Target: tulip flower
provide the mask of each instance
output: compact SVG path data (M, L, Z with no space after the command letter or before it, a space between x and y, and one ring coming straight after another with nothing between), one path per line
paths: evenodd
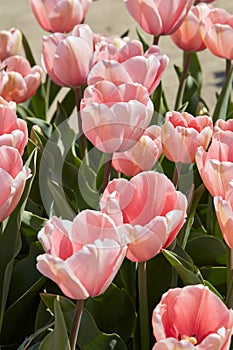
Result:
M44 275L52 280L58 285L65 295L73 299L82 300L102 294L108 288L118 271L125 256L127 247L124 243L113 221L107 215L97 211L83 210L74 218L73 222L66 220L61 220L56 217L52 217L45 225L39 233L38 238L42 243L45 253L37 257L37 269Z
M93 33L88 25L81 25L75 26L71 34L67 36L61 33L56 33L48 37L44 36L43 39L42 55L45 68L50 78L59 86L76 87L86 83L87 76L90 69L90 64L93 53Z
M161 127L153 125L148 127L137 143L132 148L127 151L114 153L112 159L112 167L119 172L124 174L128 176L134 176L139 173L143 171L147 171L152 169L156 162L162 154L161 133Z
M202 38L207 48L215 55L229 60L233 60L233 51L231 45L228 43L233 41L233 15L229 14L226 10L219 8L213 8L205 18L201 22L201 27L200 27Z
M224 119L219 119L215 122L214 126L214 130L213 128L214 133L219 132L233 132L233 119L223 120Z
M30 0L31 8L36 19L41 27L45 30L49 32L54 32L67 33L71 31L75 26L82 23L91 4L92 0L40 0Z
M133 177L129 181L125 179L115 179L109 182L104 192L100 202L100 207L103 212L108 214L121 229L128 238L128 245L127 258L132 261L143 262L148 260L160 253L162 249L168 247L175 238L185 221L187 206L187 200L184 194L176 190L172 182L163 174L149 171L140 173Z
M11 56L16 55L19 53L20 47L22 43L22 36L21 31L15 28L11 28L10 30L1 30L0 33L0 59L1 61Z
M5 101L1 96L0 99L0 147L4 145L13 147L17 148L20 154L22 155L25 147L28 141L28 134L27 125L25 121L17 117L16 110L16 105L14 101L9 102Z
M1 187L0 210L0 222L6 219L13 211L16 207L22 195L25 185L27 179L30 175L30 169L23 165L22 159L17 149L9 146L0 146L0 179Z
M212 292L209 288L203 285L191 285L181 288L177 288L171 289L164 293L159 303L154 309L152 317L152 323L154 335L157 341L152 350L172 350L176 349L201 350L211 349L220 350L228 350L230 346L231 338L233 327L233 311L228 309L218 296Z
M202 3L195 6L192 6L186 17L184 21L178 29L178 30L174 32L171 36L172 41L181 49L185 51L191 52L195 52L205 50L206 46L201 36L200 31L200 23L203 18L210 12L211 7L204 3Z
M202 146L197 149L196 158L196 163L201 177L204 184L213 197L218 196L225 198L225 194L228 183L233 179L233 132L217 132L213 134L212 141L209 148L207 153Z
M151 120L153 112L153 104L149 97L148 91L141 84L127 83L117 86L108 81L101 81L86 88L80 106L83 132L86 136L97 148L103 152L111 153L116 152L121 152L133 147L140 138Z
M228 246L232 249L233 249L233 235L232 231L233 217L233 181L230 181L227 186L225 194L225 200L223 197L219 196L214 197L214 204L217 218L224 238Z
M168 0L164 1L158 0L125 0L126 7L130 14L138 23L144 31L148 33L156 36L163 35L167 35L171 34L177 30L184 20L188 12L193 4L193 0Z
M152 94L160 82L167 66L168 62L168 58L166 55L162 55L158 46L155 45L151 46L143 55L141 45L136 42L126 45L119 51L116 53L114 50L115 58L113 54L110 60L106 59L101 60L94 65L88 76L88 85L92 85L101 80L107 80L112 82L117 85L127 82L139 83L146 87L150 94Z
M37 65L31 67L27 59L21 56L16 55L7 58L1 62L0 67L0 95L7 101L13 101L17 103L21 103L24 102L34 95L41 82L42 76L42 68Z
M162 127L161 136L162 143L163 147L163 151L166 157L170 160L174 162L191 163L195 162L195 155L198 147L202 145L204 149L206 149L211 139L213 126L211 118L207 116L199 116L195 117L190 114L186 112L180 113L175 111L171 111L166 113L165 118L165 122Z

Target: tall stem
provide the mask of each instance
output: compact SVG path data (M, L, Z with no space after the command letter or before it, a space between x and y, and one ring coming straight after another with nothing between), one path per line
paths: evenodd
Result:
M226 301L227 305L229 308L233 308L233 251L231 248L227 247L227 296Z
M77 339L80 325L83 309L84 304L84 300L78 300L77 303L74 316L72 328L70 335L70 346L71 350L75 350L76 346Z
M106 160L104 172L103 183L102 187L102 191L104 191L104 190L108 184L109 180L110 180L110 176L112 160L112 154L108 153L106 155Z
M150 348L149 333L149 327L148 310L148 306L147 285L147 277L146 262L141 262L139 263L138 264L138 277L139 299L139 308L140 324L141 346L141 350L149 350Z
M184 52L183 59L183 70L181 75L180 82L177 93L175 104L175 110L177 110L180 106L182 97L184 92L185 84L189 69L191 61L191 53L189 52Z
M88 166L88 155L86 138L83 132L82 128L82 124L80 110L80 104L82 97L81 90L81 86L74 88L75 99L76 105L77 114L78 126L80 137L79 135L80 142L81 156L82 158L86 163Z
M153 45L158 45L159 40L160 36L154 36L153 39Z

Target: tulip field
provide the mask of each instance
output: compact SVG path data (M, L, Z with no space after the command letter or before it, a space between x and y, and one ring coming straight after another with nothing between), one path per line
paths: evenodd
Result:
M41 62L36 63L31 43L21 30L14 27L0 30L0 181L1 185L0 208L0 350L233 350L233 105L232 94L233 72L233 15L224 8L217 7L215 0L120 0L135 23L137 38L131 38L130 31L109 36L92 31L92 24L86 19L94 0L28 0L28 4L36 24L47 33L41 37ZM214 57L218 57L224 74L222 87L213 98L216 104L209 106L203 96L203 65L199 53L205 50ZM169 53L160 47L160 41L165 35L183 57L182 65L174 65L178 88L174 93L174 105L162 82L170 62Z

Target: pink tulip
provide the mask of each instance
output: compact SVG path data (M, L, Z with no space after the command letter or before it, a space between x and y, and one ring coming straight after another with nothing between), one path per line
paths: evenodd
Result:
M109 54L110 48L106 51L100 49L99 56L102 52L102 57L104 58L94 65L88 76L88 85L92 85L101 80L107 80L112 82L117 85L119 85L125 82L130 82L139 83L146 87L150 94L152 94L160 82L168 63L168 58L166 55L162 55L158 46L155 45L151 46L143 55L142 46L136 41L128 43L119 50L111 50L111 54Z
M39 233L38 237L44 248L45 254L37 256L37 269L44 275L52 280L58 285L65 295L71 298L79 300L97 296L105 292L111 283L119 269L125 256L127 247L122 240L114 223L107 215L100 212L88 210L84 210L78 214L72 222L67 220L61 220L55 217L51 218L45 225Z
M28 134L27 125L25 121L17 117L16 110L16 105L13 101L9 102L5 101L1 96L0 99L0 147L4 145L13 147L18 149L19 153L22 155L25 147L28 141Z
M148 90L139 84L127 83L117 86L108 81L101 81L85 89L84 96L81 102L81 114L83 131L87 138L99 149L103 152L111 153L116 152L121 152L133 147L140 138L151 120L153 112L153 104L149 97Z
M22 36L21 31L15 28L11 28L10 30L1 30L0 33L0 59L1 61L11 56L16 55L19 53L20 48L22 41Z
M171 36L172 41L180 48L185 51L195 52L205 50L206 46L202 39L200 32L200 22L210 11L211 7L204 3L202 3L195 6L192 6L186 17L184 21L178 29L178 30L174 32Z
M133 147L127 151L123 152L114 153L112 159L112 167L119 172L124 174L128 176L134 176L139 173L143 171L147 171L152 169L156 162L162 154L161 133L161 127L153 125L146 129L146 130L134 147Z
M16 55L8 58L1 62L0 67L0 95L7 101L13 101L17 103L21 103L24 102L34 95L41 82L42 75L42 71L41 67L37 66L31 67L27 59L21 56Z
M213 126L211 118L207 116L200 116L194 117L190 114L186 112L180 113L175 111L171 111L166 113L165 118L165 122L162 128L161 136L163 148L163 152L168 159L174 162L191 163L195 162L195 155L198 147L202 145L204 149L206 149L211 139Z
M154 308L152 319L153 332L157 341L152 350L179 350L183 349L194 350L228 350L230 346L231 337L233 326L233 311L228 309L218 296L212 292L209 288L203 285L191 285L181 288L176 288L168 290L162 297L160 303Z
M226 10L219 8L213 8L201 23L201 34L204 42L207 48L216 56L231 60L233 59L233 53L232 46L228 44L233 41L233 15L229 14Z
M30 0L30 4L34 15L40 26L45 30L51 32L56 32L67 33L71 31L74 27L74 26L82 23L91 4L92 0L41 0Z
M22 195L25 186L26 180L30 175L30 169L23 165L22 159L17 149L7 146L0 146L0 180L1 186L0 209L0 222L6 219L13 211L16 207Z
M131 260L140 262L148 260L160 253L162 249L168 247L175 238L185 221L187 205L187 200L184 194L176 190L173 184L164 174L149 171L140 173L134 177L129 182L125 179L114 179L107 185L100 202L101 209L111 217L119 228L128 238L128 245L127 258Z
M219 119L215 122L214 127L214 133L219 132L227 132L225 131L233 132L233 119L229 119L225 121L226 120L220 119Z
M214 197L214 204L217 218L224 238L228 246L232 249L233 249L233 235L232 231L233 217L233 181L230 181L227 186L224 200L223 197L219 196Z
M163 35L167 35L171 34L177 30L184 20L189 10L193 4L193 0L168 0L164 1L160 0L125 0L126 7L132 17L135 19L145 32L156 36Z
M45 68L50 78L59 86L74 87L85 84L90 68L90 64L93 53L93 33L88 25L83 24L75 27L70 35L67 36L61 33L56 33L48 37L43 37L43 43L42 52Z
M212 142L207 152L204 151L203 147L199 147L196 154L196 163L201 177L203 182L208 190L212 196L220 196L224 198L226 190L228 184L233 178L233 133L229 132L215 132L212 138Z

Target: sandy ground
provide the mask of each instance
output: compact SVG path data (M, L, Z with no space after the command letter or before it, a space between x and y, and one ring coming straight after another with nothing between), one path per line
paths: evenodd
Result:
M125 31L130 30L130 37L134 39L136 35L135 30L138 27L136 22L131 18L126 9L123 0L98 0L93 2L86 18L86 23L89 24L93 31L107 35L118 34L123 34ZM49 34L41 29L35 19L30 8L29 0L1 0L0 10L0 29L9 29L12 27L20 28L26 36L29 42L35 57L38 64L40 64L42 36ZM216 99L216 92L220 91L225 65L224 59L213 56L207 49L199 54L203 71L203 79L204 83L203 90L203 96L207 103L212 112ZM181 65L182 61L182 52L172 42L169 37L164 36L160 40L159 45L163 53L167 54L170 60L168 68L163 79L163 84L166 95L170 103L170 108L173 108L176 90L178 85L177 77L174 69L174 65ZM215 6L224 8L229 12L233 14L233 0L218 0L214 2ZM152 37L147 35L141 29L141 31L150 45L152 42Z

